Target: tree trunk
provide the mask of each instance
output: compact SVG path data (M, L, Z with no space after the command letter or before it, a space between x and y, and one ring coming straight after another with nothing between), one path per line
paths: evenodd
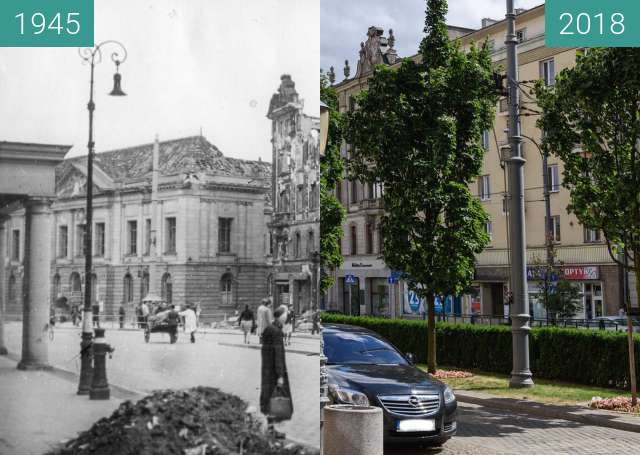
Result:
M428 349L427 356L428 372L434 374L436 371L436 340L435 317L435 296L430 296L426 299L428 308L428 320L427 331L428 329L427 337Z
M637 397L636 364L635 350L633 332L633 327L631 313L631 300L629 295L626 300L627 325L628 331L627 330L629 357L630 379L632 399L632 406L636 406L637 402ZM634 269L636 276L635 285L636 283L636 293L640 298L640 250L634 252Z

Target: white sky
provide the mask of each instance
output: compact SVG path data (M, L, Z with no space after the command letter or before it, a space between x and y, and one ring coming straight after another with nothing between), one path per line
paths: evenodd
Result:
M156 133L164 140L199 134L201 126L205 137L229 157L271 161L271 125L266 115L271 95L278 89L281 73L291 74L300 95L305 101L305 113L317 116L319 111L318 81L320 52L319 0L95 0L95 42L112 39L124 42L129 54L127 61L121 65L122 87L128 96L122 98L106 96L112 89L115 67L108 57L112 48L105 48L103 62L96 67L96 86L95 139L97 152L152 142ZM74 145L68 156L86 154L88 131L89 66L83 66L76 48L0 48L0 140Z
M416 54L423 34L426 0L321 0L321 68L326 71L333 65L336 75L336 81L341 81L344 77L343 73L344 61L349 60L352 78L356 71L360 41L365 41L368 27L374 25L384 28L386 37L390 28L394 30L396 41L395 47L400 57L406 57ZM482 18L504 19L506 8L506 0L448 0L447 24L471 28L480 28ZM515 7L528 9L544 3L544 0L514 0Z

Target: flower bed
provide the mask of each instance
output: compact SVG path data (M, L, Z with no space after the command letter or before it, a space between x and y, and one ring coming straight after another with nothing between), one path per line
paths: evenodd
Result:
M440 370L436 370L436 373L430 375L436 379L443 379L462 378L466 378L473 377L473 374L469 372L460 370L442 370L438 369Z
M597 409L607 410L630 413L636 413L640 414L640 403L635 406L632 406L630 397L617 396L612 398L604 399L600 397L593 397L589 403L589 407Z

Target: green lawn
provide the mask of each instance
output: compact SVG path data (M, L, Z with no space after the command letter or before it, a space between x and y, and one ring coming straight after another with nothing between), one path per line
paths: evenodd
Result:
M441 379L455 390L477 391L493 395L529 400L553 404L579 404L583 405L595 396L606 398L618 396L629 396L628 392L614 389L608 389L555 381L534 378L535 386L530 389L509 389L509 377L505 375L473 371L474 376L467 378L461 378ZM426 371L426 365L419 365L420 368ZM438 367L444 370L450 369L445 367Z

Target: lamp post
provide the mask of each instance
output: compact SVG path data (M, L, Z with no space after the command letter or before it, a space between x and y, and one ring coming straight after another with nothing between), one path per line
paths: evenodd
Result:
M95 65L102 61L102 46L112 46L117 49L110 56L116 67L113 90L108 94L112 96L126 96L121 87L121 76L119 72L119 65L127 59L127 50L119 41L109 40L96 45L92 48L81 48L77 51L84 63L90 64L90 97L87 107L89 114L89 132L87 166L86 203L84 250L85 260L85 284L81 349L81 367L79 384L77 394L82 395L90 394L93 376L92 355L92 304L91 300L92 294L91 290L93 285L92 280L92 203L94 142L93 133L93 120L95 107L94 98L94 75Z

